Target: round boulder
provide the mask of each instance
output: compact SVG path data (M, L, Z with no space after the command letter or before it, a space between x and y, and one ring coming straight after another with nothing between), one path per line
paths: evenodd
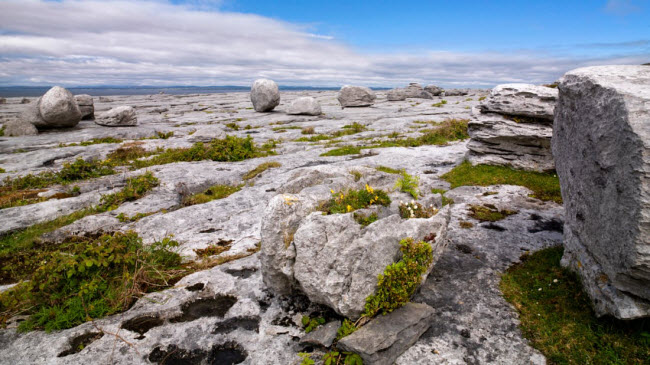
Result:
M113 108L106 112L100 115L95 118L95 123L99 125L106 126L114 127L129 126L134 126L138 125L136 114L134 108L130 106L118 106L120 107Z
M34 124L38 128L67 128L76 126L81 119L81 112L71 92L59 86L55 86L46 92L41 98L38 106L41 118L44 123Z
M320 104L315 98L311 97L301 97L294 100L288 108L286 113L292 115L320 115L322 112Z
M254 107L257 112L268 112L273 110L280 102L280 93L277 85L274 81L267 79L258 79L252 85L250 97Z
M366 87L345 85L341 89L338 96L338 100L342 107L360 107L369 106L373 105L376 98L375 93L370 89Z

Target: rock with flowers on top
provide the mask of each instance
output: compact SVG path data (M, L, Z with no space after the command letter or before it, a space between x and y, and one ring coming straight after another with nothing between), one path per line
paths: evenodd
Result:
M363 177L356 182L349 171L329 168L306 168L278 191L296 191L296 181L304 181L306 176L322 176L321 180L311 178L317 185L303 186L297 193L282 193L271 199L262 220L262 250L261 254L263 278L268 287L280 294L287 294L297 289L306 295L312 302L326 305L345 317L356 319L362 314L368 296L374 294L377 287L377 277L390 265L400 260L402 254L400 242L408 238L418 242L426 240L431 249L431 261L424 270L423 278L428 274L447 243L446 234L450 211L448 205L429 218L402 219L399 213L400 192L390 193L393 202L387 206L374 204L365 209L336 214L325 214L317 209L331 199L339 199L351 189L362 191L370 195L376 194L379 189L387 190L394 186L396 179L395 175L372 171L360 171ZM369 216L374 213L378 220L365 226L358 223L359 215Z

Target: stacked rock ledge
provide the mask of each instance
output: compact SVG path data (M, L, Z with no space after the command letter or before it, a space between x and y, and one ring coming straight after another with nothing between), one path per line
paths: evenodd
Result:
M95 123L99 125L112 127L129 126L134 126L138 125L135 109L130 106L120 106L111 109L108 111L99 115L95 118Z
M472 164L507 165L516 168L533 171L550 171L556 168L551 150L551 141L553 125L553 113L557 99L557 89L527 84L506 84L495 87L487 98L477 109L473 110L473 118L468 124L468 132L470 136L468 159Z
M650 129L650 68L642 66L601 66L576 69L567 73L559 84L559 100L555 113L555 125L553 133L553 152L556 158L557 171L560 181L565 210L564 242L565 252L561 263L578 273L598 315L608 314L620 319L632 319L650 316Z

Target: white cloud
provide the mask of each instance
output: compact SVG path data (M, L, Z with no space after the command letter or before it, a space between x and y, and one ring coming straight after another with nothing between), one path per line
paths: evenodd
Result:
M334 86L351 83L373 86L394 86L414 81L447 85L491 86L501 82L545 82L553 80L569 69L584 65L607 62L626 63L642 63L643 55L606 60L585 60L568 57L560 58L532 52L495 53L467 53L434 51L417 54L411 53L364 54L351 48L327 35L314 34L307 27L250 14L223 12L216 8L221 1L197 0L187 5L173 5L164 1L139 1L65 0L58 2L35 0L0 0L0 85L61 84L69 86L101 85L245 85L260 77L269 77L285 85L305 85Z
M605 12L608 13L622 16L627 15L638 12L641 10L639 6L635 5L631 0L608 0L604 8Z

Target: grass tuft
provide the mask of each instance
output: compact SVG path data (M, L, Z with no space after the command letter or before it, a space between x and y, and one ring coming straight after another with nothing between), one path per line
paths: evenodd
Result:
M355 154L360 154L361 152L361 147L353 146L343 146L345 147L336 148L321 154L320 156L325 156L323 157L332 156L339 156Z
M511 267L503 275L499 286L506 300L515 307L519 314L520 325L523 335L529 340L531 345L545 355L550 364L648 364L650 357L650 320L621 321L605 317L597 319L591 308L589 298L581 289L582 285L575 274L560 266L560 262L563 252L562 247L552 247L522 257L522 262Z
M532 197L545 201L553 201L560 204L562 203L559 180L555 174L534 172L518 170L509 167L501 166L479 165L473 166L467 160L447 173L440 177L449 182L452 189L461 186L486 186L504 184L524 186L533 191Z
M242 179L245 180L249 180L254 178L271 168L277 168L282 166L279 162L272 161L274 162L269 162L263 163L257 166L257 167L243 175Z
M240 191L243 185L234 186L228 185L216 185L209 188L203 192L191 195L183 199L183 206L189 206L199 204L203 204L211 201L225 198L234 193Z
M469 216L482 222L493 222L505 219L510 215L516 214L518 211L502 210L498 210L494 205L488 204L483 205L470 205L469 208L470 212Z

